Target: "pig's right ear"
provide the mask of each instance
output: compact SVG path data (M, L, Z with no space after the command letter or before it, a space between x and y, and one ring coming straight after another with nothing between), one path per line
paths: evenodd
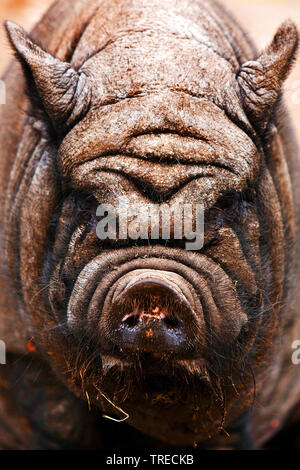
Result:
M89 105L90 99L90 91L87 77L83 73L79 73L72 68L70 64L59 60L55 58L32 41L24 29L13 22L7 21L5 24L9 40L16 53L17 57L21 63L27 80L29 90L33 91L37 93L43 107L52 122L53 126L59 131L70 126L74 122L85 112Z

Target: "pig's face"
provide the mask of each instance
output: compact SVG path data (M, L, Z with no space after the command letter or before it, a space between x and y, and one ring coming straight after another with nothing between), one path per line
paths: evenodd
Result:
M257 356L262 361L269 355L274 322L274 305L281 299L282 282L273 281L283 275L283 265L271 246L275 233L282 240L282 226L274 184L266 167L260 138L266 127L267 114L277 96L277 89L271 90L262 103L247 99L259 81L259 60L242 67L237 77L231 62L218 56L204 45L175 38L162 42L160 36L124 37L86 61L78 72L42 51L27 38L21 29L9 25L11 39L23 59L32 69L37 90L58 137L50 152L54 153L61 185L57 199L47 213L49 217L47 254L38 275L47 288L45 315L51 316L50 328L37 321L36 326L45 348L58 373L76 393L107 412L123 417L120 407L129 415L129 422L148 433L173 443L187 444L214 434L251 404ZM204 243L201 250L185 250L185 239L177 240L175 234L176 225L171 225L170 239L140 240L118 237L114 240L100 240L95 231L100 218L96 215L98 204L112 204L118 223L122 215L119 200L126 197L130 204L180 206L201 204L204 208ZM281 51L287 67L295 48L291 43L295 32L291 26L285 26L280 34L290 35L290 45ZM42 211L36 225L44 225L46 216ZM263 57L268 56L270 64L275 43ZM264 89L275 86L264 82Z

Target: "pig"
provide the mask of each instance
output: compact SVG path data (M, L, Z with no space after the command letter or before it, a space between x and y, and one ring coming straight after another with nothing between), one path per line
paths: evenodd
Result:
M288 19L279 28L267 48L260 54L234 18L215 0L57 0L29 36L22 27L7 20L5 26L15 58L3 79L6 86L6 104L1 106L1 290L0 337L6 348L6 364L0 365L0 446L4 449L103 449L136 447L162 449L182 447L245 449L263 448L287 424L290 413L299 406L299 368L292 362L293 344L300 339L299 316L299 155L282 98L282 88L296 57L299 39L296 25ZM171 224L169 239L123 237L101 239L97 236L98 208L103 203L115 208L116 221L122 216L119 202L122 197L129 207L177 207L202 205L204 214L204 235L201 249L185 249L189 232L181 239L175 238L176 220Z

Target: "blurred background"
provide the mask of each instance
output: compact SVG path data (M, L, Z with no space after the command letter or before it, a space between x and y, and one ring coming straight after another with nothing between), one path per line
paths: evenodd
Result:
M249 33L260 50L270 42L275 31L282 21L288 18L293 19L300 28L300 0L218 0L229 8L244 27ZM9 19L19 23L29 31L41 16L53 2L53 0L0 0L0 76L2 75L11 57L11 52L6 39L2 24L5 19ZM300 142L300 51L299 57L291 75L285 86L285 91L286 103L291 113L294 125L297 130L299 144Z

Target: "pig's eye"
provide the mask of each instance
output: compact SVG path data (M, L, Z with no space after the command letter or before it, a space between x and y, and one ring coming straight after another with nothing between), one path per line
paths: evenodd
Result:
M88 223L96 219L96 211L99 203L93 195L86 193L75 193L74 197L75 207L75 212L77 219L77 223Z
M69 226L75 227L81 225L88 225L96 221L96 211L99 203L94 196L88 193L79 191L71 191L65 195L61 213L60 214L64 219Z
M229 194L221 198L214 207L211 211L211 214L217 219L218 223L228 223L233 222L237 223L241 221L246 215L249 209L255 205L255 196L254 192L250 190L242 193Z
M249 210L255 207L254 197L252 192L245 193L229 194L219 200L215 206L207 213L205 220L205 245L212 245L218 243L219 235L222 228L241 225Z

